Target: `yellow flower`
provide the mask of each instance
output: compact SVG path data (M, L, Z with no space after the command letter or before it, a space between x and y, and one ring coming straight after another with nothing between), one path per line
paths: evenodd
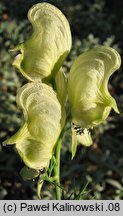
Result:
M48 3L40 3L35 5L29 10L28 14L28 18L31 23L33 27L33 34L28 40L21 44L15 47L12 51L20 50L22 54L18 54L13 64L17 67L24 76L31 81L44 79L49 80L56 75L69 52L71 48L71 34L69 24L67 20L60 10L54 6Z
M61 106L53 89L49 86L40 82L33 83L33 82L25 85L19 89L17 96L17 103L19 107L23 110L24 114L24 119L25 121L23 125L15 135L5 141L4 144L16 144L16 148L18 152L27 166L33 169L40 169L47 168L53 153L54 147L61 131Z
M121 61L120 57L116 50L112 48L103 46L100 46L95 48L80 55L75 61L72 66L68 79L68 89L70 108L72 117L73 129L73 137L73 155L75 154L77 142L76 134L79 140L83 144L88 146L92 144L92 142L89 129L94 127L98 125L104 121L108 116L112 107L118 114L119 112L115 100L110 94L108 90L108 82L111 75L120 67Z

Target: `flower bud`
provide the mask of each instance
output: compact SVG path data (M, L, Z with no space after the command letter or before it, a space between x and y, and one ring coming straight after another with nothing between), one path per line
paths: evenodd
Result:
M56 75L55 79L55 83L56 87L57 97L61 105L61 110L62 114L61 123L62 128L64 127L66 118L66 113L65 106L67 94L67 78L62 68L60 68L60 69Z

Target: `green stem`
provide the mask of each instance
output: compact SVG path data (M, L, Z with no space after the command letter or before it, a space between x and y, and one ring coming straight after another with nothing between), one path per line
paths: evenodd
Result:
M54 168L55 181L56 185L56 198L57 200L61 200L61 188L59 187L60 185L60 152L62 139L63 138L59 137L56 147L55 156L56 154L56 164Z
M43 184L44 180L43 182L42 177L40 174L37 185L37 195L38 199L41 199L41 191Z
M61 148L62 138L64 134L66 125L69 120L70 120L71 116L68 116L66 119L65 124L63 128L59 138L56 145L55 156L56 160L56 164L54 168L54 173L56 188L56 198L57 200L61 200L61 192L60 177L60 152Z
M54 175L53 179L54 179L52 183L54 183L56 187L56 198L57 200L61 200L61 189L63 190L60 184L60 152L62 140L62 138L64 134L66 125L69 120L70 120L71 116L68 116L66 119L66 121L61 133L59 138L56 144L55 154L56 164L53 169L54 169ZM44 181L46 181L50 182L51 179L46 179L45 173L43 177L41 173L39 176L39 177L37 185L37 196L40 200L41 198L41 191ZM50 174L51 176L51 173Z

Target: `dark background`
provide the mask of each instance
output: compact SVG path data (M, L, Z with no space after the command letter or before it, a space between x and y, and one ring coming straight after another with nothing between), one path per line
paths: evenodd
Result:
M89 148L85 148L79 145L75 159L71 161L71 147L70 143L71 139L71 135L69 129L65 135L61 155L61 183L64 187L64 194L63 199L123 199L123 76L122 65L119 71L118 71L111 77L109 87L111 94L115 97L120 111L119 116L112 111L108 119L101 125L94 130L93 135L94 145ZM9 52L10 49L30 36L31 32L31 26L27 18L27 13L30 7L34 4L43 1L29 0L5 0L0 2L0 143L15 132L19 128L22 123L22 114L17 108L15 100L16 90L26 82L26 81L12 65L15 54ZM73 40L73 46L70 54L64 64L64 70L68 73L73 61L81 52L101 44L113 47L122 55L123 53L123 0L59 0L55 1L47 1L58 7L65 14L69 21L71 28ZM0 149L0 199L37 199L36 195L36 182L30 181L23 181L19 174L23 164L13 145L4 147L1 144ZM45 184L43 188L42 195L42 199L55 199L54 185ZM88 187L84 190L83 189L88 181Z

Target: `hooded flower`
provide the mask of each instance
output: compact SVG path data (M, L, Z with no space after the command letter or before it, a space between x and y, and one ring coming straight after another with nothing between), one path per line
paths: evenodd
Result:
M18 152L27 166L33 169L38 169L36 170L47 168L50 160L52 156L55 144L58 138L61 131L61 106L59 102L53 89L47 85L40 82L35 83L29 83L20 88L17 95L17 103L19 107L23 110L25 123L23 125L15 135L5 141L4 144L16 144L16 148Z
M73 133L73 143L72 147L73 151L73 155L75 154L77 142L77 138L83 144L88 146L92 144L90 133L90 129L98 125L104 121L108 116L112 107L118 114L119 112L115 100L110 94L108 90L108 82L111 75L120 67L121 61L120 57L116 50L112 48L100 46L93 49L82 54L77 58L73 64L69 75L68 82L68 90L70 106L71 113L72 117Z
M44 79L49 80L56 75L69 52L71 48L71 34L68 21L59 9L52 5L48 3L38 3L31 8L28 13L28 18L31 23L33 27L33 31L32 35L28 40L21 44L15 47L12 51L20 50L21 54L18 54L13 64L17 67L24 76L31 81Z

